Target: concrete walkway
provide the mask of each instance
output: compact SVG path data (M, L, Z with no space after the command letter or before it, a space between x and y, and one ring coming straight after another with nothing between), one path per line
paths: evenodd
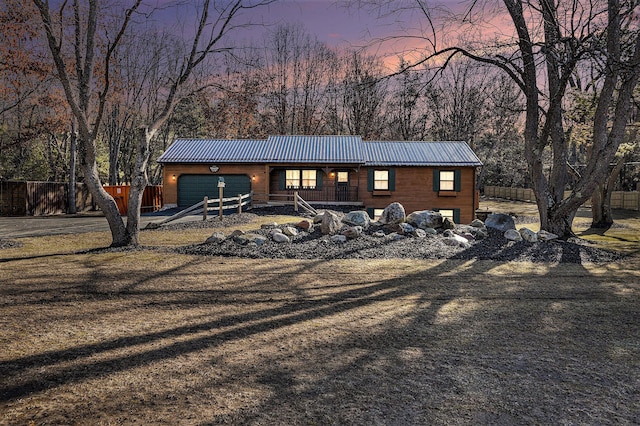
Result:
M5 239L12 238L29 237L75 233L97 232L104 231L109 232L109 227L106 218L100 213L87 213L89 214L67 215L7 217L0 217L0 237ZM159 222L175 213L175 209L167 212L149 214L141 216L141 229L151 222ZM188 215L171 223L177 223L202 220L202 215ZM124 220L126 224L126 218Z

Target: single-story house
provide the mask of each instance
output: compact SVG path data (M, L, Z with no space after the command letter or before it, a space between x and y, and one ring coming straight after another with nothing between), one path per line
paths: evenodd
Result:
M177 139L157 161L163 165L164 205L189 206L202 200L204 196L218 199L218 181L221 176L225 183L225 197L254 192L254 203L283 200L282 196L296 192L308 203L359 205L367 209L373 218L392 202L400 202L408 213L417 210L437 210L459 223L469 223L474 219L479 200L476 184L476 170L482 163L466 142L384 141L364 141L358 136L271 136L263 140Z

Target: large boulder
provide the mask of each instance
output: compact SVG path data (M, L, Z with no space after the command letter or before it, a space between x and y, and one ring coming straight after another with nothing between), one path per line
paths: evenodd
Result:
M263 244L268 240L265 236L258 234L250 233L246 233L248 234L243 234L237 235L233 237L233 241L240 245L246 245L252 243L258 246Z
M541 241L547 241L559 238L559 236L553 233L544 230L540 230L537 234L538 240Z
M512 216L505 214L497 213L488 215L484 223L487 228L491 228L496 229L502 232L505 232L510 229L514 230L516 229L515 222Z
M332 235L337 233L341 228L341 222L339 217L334 213L330 211L325 211L323 215L322 214L322 219L320 223L320 227L322 234L327 235Z
M378 223L385 224L395 224L405 222L406 217L406 213L404 207L399 202L394 202L389 205L384 209Z
M343 235L350 239L358 238L358 237L362 236L363 232L363 227L361 226L352 226L345 228L341 233L341 235Z
M445 218L443 218L442 224L442 228L445 229L455 229L456 225L454 221L447 217Z
M282 233L286 235L286 236L293 237L298 235L298 233L297 229L291 226L286 226L282 228Z
M363 228L363 229L367 229L371 223L371 219L366 211L351 211L342 218L342 222L349 225L354 226L359 226Z
M517 230L513 229L507 229L509 230L505 231L504 236L507 240L512 241L519 242L523 240L523 238L520 233Z
M205 243L209 244L214 243L222 243L226 238L224 234L220 232L216 232L206 239Z
M303 231L312 232L313 230L313 220L307 219L302 219L296 226L299 228L305 230Z
M291 241L290 237L282 233L273 233L272 236L272 238L275 242L280 243L287 243L291 242Z
M451 232L450 236L447 236L442 239L442 241L444 244L456 247L461 247L465 249L467 249L471 247L471 245L467 239L459 235L452 233Z
M413 212L406 217L406 222L409 223L415 227L422 229L433 228L433 229L441 227L443 220L442 216L439 212L428 210L424 210L422 211L417 211Z
M529 229L529 228L524 227L519 230L519 232L523 239L525 241L533 243L538 241L538 237L537 233Z

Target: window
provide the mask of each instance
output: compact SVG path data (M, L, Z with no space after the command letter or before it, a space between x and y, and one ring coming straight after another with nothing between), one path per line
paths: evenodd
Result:
M389 172L386 170L374 170L374 185L373 190L389 190Z
M449 218L450 220L455 222L454 217L454 210L452 209L439 209L439 213L442 215L443 219L445 218Z
M455 175L454 171L440 171L439 174L439 187L441 191L455 191Z
M300 186L300 170L286 170L286 181L285 185L287 189L298 189Z
M317 170L306 170L290 169L285 171L285 189L315 189L318 187L317 176Z
M316 183L317 175L316 170L302 170L302 187L305 189L315 189L316 187Z
M340 171L338 172L337 173L337 182L340 183L349 183L349 173L345 171Z
M384 209L373 209L373 215L372 219L376 221L380 219L382 216Z

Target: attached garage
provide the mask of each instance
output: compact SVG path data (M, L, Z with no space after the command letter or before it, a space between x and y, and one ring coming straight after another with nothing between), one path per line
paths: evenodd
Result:
M233 197L239 194L246 194L251 192L251 181L249 176L245 175L217 175L211 174L207 175L201 174L190 174L178 176L178 206L183 207L187 207L202 201L206 195L210 199L217 199L219 194L218 182L220 177L224 178L225 185L224 192L224 197Z

